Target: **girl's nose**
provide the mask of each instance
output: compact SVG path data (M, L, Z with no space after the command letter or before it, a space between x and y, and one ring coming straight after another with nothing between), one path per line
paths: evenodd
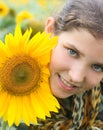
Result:
M70 80L74 83L83 83L86 77L86 69L84 67L78 66L80 67L76 66L74 67L73 67L69 70L69 74Z

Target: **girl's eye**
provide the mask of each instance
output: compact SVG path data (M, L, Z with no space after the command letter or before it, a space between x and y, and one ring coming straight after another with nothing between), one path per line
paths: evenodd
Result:
M103 71L103 67L100 65L95 64L92 66L94 70L98 72L102 72Z
M68 51L71 56L76 57L78 55L76 51L72 49L68 49Z

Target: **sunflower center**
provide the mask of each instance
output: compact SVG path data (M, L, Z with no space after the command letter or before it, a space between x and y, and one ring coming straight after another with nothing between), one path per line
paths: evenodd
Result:
M36 60L32 58L29 56L15 56L10 59L6 61L2 68L1 73L1 81L3 89L7 91L12 94L19 95L23 95L28 94L37 88L38 85L40 80L40 67Z
M14 67L12 72L11 73L11 80L15 85L20 86L24 84L26 84L31 80L33 79L33 72L31 66L26 62L22 63L19 64Z

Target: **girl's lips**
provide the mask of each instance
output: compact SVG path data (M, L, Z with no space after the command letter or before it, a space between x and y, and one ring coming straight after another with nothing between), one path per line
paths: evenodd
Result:
M69 91L76 89L77 89L77 87L69 83L63 78L59 75L58 76L58 80L60 87L62 87L64 90Z

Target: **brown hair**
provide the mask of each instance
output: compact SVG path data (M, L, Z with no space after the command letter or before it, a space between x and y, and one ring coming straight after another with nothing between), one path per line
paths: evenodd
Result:
M55 18L55 22L54 26L55 30L54 29L55 34L57 34L61 32L62 31L68 31L74 29L78 29L82 28L86 29L94 36L98 38L103 38L103 0L68 0L61 11L60 12Z

